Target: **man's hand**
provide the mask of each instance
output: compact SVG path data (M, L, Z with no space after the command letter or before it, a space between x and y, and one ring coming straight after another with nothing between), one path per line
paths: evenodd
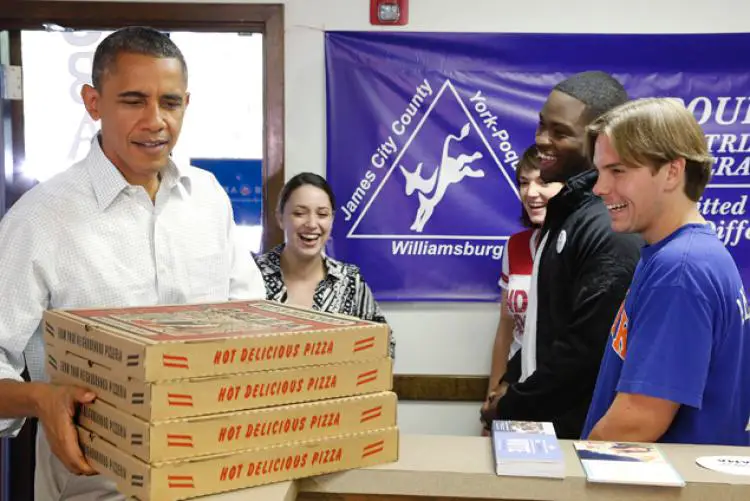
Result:
M489 430L491 428L491 424L498 402L506 393L509 386L505 381L494 388L489 394L486 400L481 407L480 416L480 420L484 426L485 430Z
M88 464L80 447L77 432L73 422L77 406L84 403L91 403L95 398L95 394L88 390L74 386L46 384L38 384L35 389L39 392L36 399L37 405L37 416L43 428L52 452L65 466L71 473L79 475L94 475L98 473Z

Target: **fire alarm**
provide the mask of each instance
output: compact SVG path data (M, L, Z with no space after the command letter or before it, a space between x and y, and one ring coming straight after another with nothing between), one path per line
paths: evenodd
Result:
M388 25L401 26L407 24L408 20L408 0L371 0L370 21L371 25Z

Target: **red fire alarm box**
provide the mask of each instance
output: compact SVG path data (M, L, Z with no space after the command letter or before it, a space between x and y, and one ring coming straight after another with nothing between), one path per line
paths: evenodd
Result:
M370 23L373 25L385 25L402 26L407 24L408 20L408 0L371 0L370 17Z

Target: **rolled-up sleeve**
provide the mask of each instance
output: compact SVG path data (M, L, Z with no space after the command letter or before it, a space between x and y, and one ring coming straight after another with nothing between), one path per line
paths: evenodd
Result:
M0 379L8 380L23 381L21 375L25 366L24 351L41 321L43 313L49 303L49 297L46 276L46 244L41 235L37 236L34 218L19 211L9 211L0 223L0 285L3 299L0 303ZM24 419L6 418L0 417L0 436L15 436L24 424Z

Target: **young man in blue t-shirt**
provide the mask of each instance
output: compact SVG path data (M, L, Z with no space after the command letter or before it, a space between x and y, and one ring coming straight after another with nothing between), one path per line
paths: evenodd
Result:
M750 433L745 429L750 413L750 310L738 270L731 256L698 211L697 204L710 178L711 160L702 130L688 110L674 99L644 99L627 103L602 116L588 128L589 150L600 176L594 190L603 199L609 209L615 231L641 234L646 242L628 293L614 322L582 436L591 440L750 445Z

